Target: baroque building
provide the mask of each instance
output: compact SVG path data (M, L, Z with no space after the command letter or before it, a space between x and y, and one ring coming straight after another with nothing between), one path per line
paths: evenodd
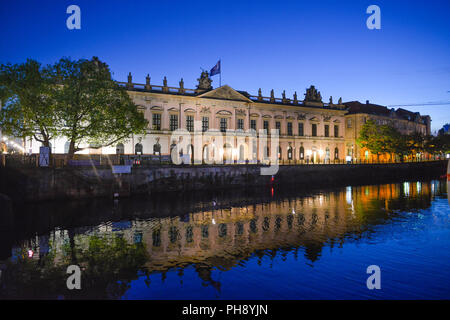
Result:
M292 98L287 98L284 91L281 98L275 98L273 89L269 97L262 96L261 89L255 97L244 91L236 90L227 85L216 88L212 87L208 72L204 71L201 75L196 89L186 89L182 78L178 87L169 87L165 77L162 86L150 84L150 77L147 76L145 85L133 83L130 74L127 81L119 84L126 87L131 97L144 114L149 123L148 135L144 137L132 137L129 141L119 144L113 150L105 148L102 152L111 153L136 154L156 154L169 155L173 147L179 143L172 135L176 129L184 129L192 134L191 141L184 141L183 146L178 151L195 159L226 161L234 163L265 161L271 157L271 129L279 130L279 149L275 151L279 159L293 163L304 162L331 162L344 159L344 124L345 106L341 103L323 103L320 92L313 86L306 90L304 99L298 99L296 92ZM195 149L194 131L202 133L200 149ZM262 143L262 135L267 142ZM248 136L253 131L256 135Z
M260 88L255 96L245 91L237 90L227 85L213 88L211 80L207 71L203 71L198 79L198 83L195 89L186 89L182 78L177 87L170 87L165 76L162 85L152 84L148 74L144 83L134 83L130 72L127 82L118 82L127 92L149 123L146 136L133 136L110 147L84 149L80 154L137 155L143 158L161 157L168 161L173 149L183 163L189 162L214 164L227 163L271 163L277 158L283 163L331 163L352 160L368 160L372 157L367 150L362 149L356 144L361 128L368 119L373 119L376 123L392 125L404 134L418 132L424 135L430 135L431 118L399 108L395 110L379 105L354 101L343 103L341 97L336 104L330 96L328 104L323 102L321 93L313 85L305 91L303 98L297 96L297 92L289 99L283 90L281 98L276 97L272 89L269 96L263 96ZM52 154L64 154L68 152L69 144L65 138L51 140ZM31 138L25 140L22 150L26 153L39 153L40 143ZM278 138L274 138L272 130L278 130Z

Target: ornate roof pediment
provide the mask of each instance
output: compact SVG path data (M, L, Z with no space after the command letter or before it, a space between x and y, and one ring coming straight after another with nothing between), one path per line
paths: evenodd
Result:
M221 110L216 113L216 114L221 115L232 115L232 112L225 110Z
M320 120L316 117L314 116L308 120L312 121L316 121L319 122Z
M191 113L195 113L195 110L192 108L188 108L184 110L184 112L189 113L190 112Z
M210 112L210 108L208 107L202 107L200 111L201 114L209 114Z
M274 118L277 119L283 119L283 116L281 115L275 115Z
M163 108L160 106L154 106L150 108L152 110L163 111Z
M259 114L257 113L252 113L251 112L250 117L259 117Z
M206 98L208 98L226 100L240 101L247 102L252 102L252 101L243 95L227 85L224 85L220 87L202 94L197 97Z
M265 114L261 117L264 118L272 118L272 116L267 114Z

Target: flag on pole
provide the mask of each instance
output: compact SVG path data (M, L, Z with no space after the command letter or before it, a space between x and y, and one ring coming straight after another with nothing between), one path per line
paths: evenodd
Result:
M222 73L221 72L221 61L219 60L216 64L210 71L210 76L214 76L214 75Z

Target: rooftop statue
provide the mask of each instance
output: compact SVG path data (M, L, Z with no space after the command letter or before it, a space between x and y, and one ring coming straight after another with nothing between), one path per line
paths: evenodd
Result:
M200 78L196 79L200 82L199 83L197 86L197 89L204 90L211 90L212 88L212 84L211 86L212 81L209 77L209 75L208 71L202 71Z

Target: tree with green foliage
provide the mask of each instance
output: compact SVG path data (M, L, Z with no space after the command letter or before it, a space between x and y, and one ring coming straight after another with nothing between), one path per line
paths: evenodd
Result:
M360 146L369 150L372 154L376 154L378 158L380 154L390 154L393 159L393 155L397 155L402 159L408 155L425 151L425 138L419 133L415 133L408 135L401 134L398 130L391 126L387 125L378 125L372 120L368 120L363 126L360 132L360 135L357 142Z
M17 64L4 64L0 65L0 98L1 102L0 119L0 125L3 134L22 138L31 137L48 147L51 139L57 137L59 134L57 126L58 121L55 110L55 102L49 94L54 84L53 80L47 67L42 67L41 64L34 60L28 59L25 63Z
M360 132L359 138L356 140L359 146L368 150L373 154L377 155L377 159L382 154L388 153L390 154L395 153L395 147L398 142L398 138L397 133L395 129L386 125L381 126L377 125L374 121L370 119L363 126Z
M69 160L73 157L74 153L87 148L98 148L112 145L129 137L134 134L145 134L148 126L148 122L137 108L124 88L119 86L112 78L108 65L94 56L91 60L82 59L74 61L67 58L63 58L52 66L52 76L58 84L53 89L51 95L55 99L60 132L64 136L68 138L69 144ZM83 144L88 146L82 148Z

